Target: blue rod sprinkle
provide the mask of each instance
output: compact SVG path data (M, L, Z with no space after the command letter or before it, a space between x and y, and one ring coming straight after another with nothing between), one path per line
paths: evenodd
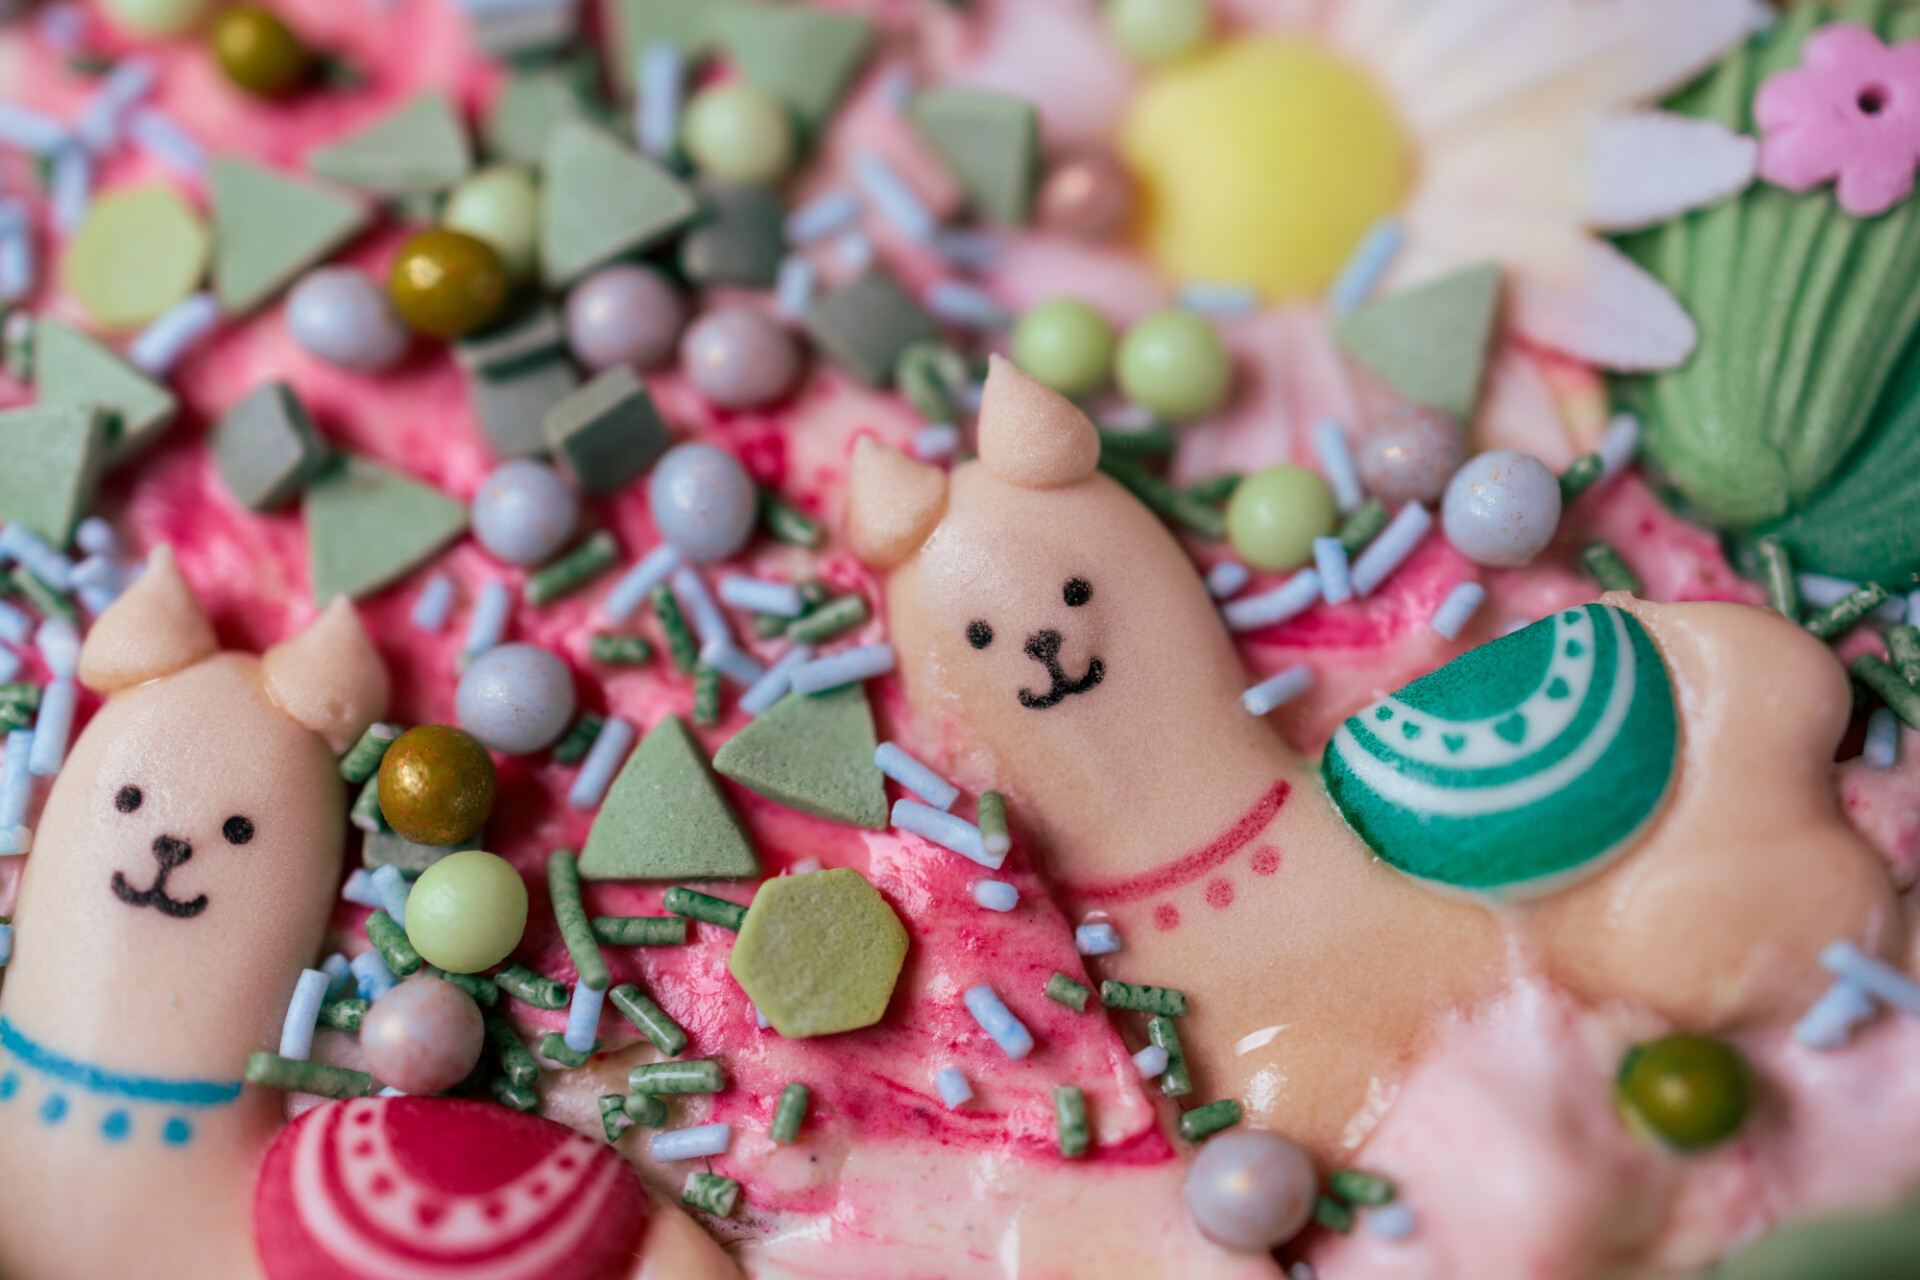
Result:
M30 528L17 522L0 531L0 549L13 557L57 591L65 592L71 589L75 562Z
M1632 413L1621 413L1611 420L1596 450L1602 461L1602 480L1613 478L1632 463L1639 450L1642 433L1640 421Z
M801 616L805 609L805 603L796 587L789 583L763 580L735 574L723 577L718 586L718 596L725 604L747 611L789 618Z
M851 225L859 216L859 203L855 192L845 188L834 188L820 194L791 212L785 221L783 231L788 242L796 246L805 246L818 242Z
M933 1078L934 1086L945 1107L951 1110L971 1100L975 1095L964 1074L956 1067L948 1066L937 1071Z
M997 858L986 853L978 827L955 815L919 802L903 798L894 802L891 812L892 825L965 857L991 870L999 870L1004 862L1005 854Z
M378 950L370 948L351 960L351 969L355 977L360 997L372 1001L377 1000L396 984L397 979L385 963Z
M1283 623L1308 609L1320 599L1321 587L1317 571L1305 568L1279 587L1252 597L1244 597L1230 602L1222 608L1223 617L1232 632L1245 632Z
M1306 692L1313 684L1314 676L1311 668L1302 664L1293 666L1246 690L1242 696L1243 705L1248 713L1257 717L1266 715L1276 708Z
M0 649L0 684L11 683L19 673L23 660L10 650Z
M1170 1059L1170 1054L1163 1046L1149 1044L1133 1055L1132 1059L1141 1078L1151 1080L1165 1072Z
M1876 958L1868 955L1850 941L1841 940L1831 944L1822 951L1820 959L1823 966L1836 975L1849 980L1872 995L1912 1016L1920 1016L1920 984Z
M777 310L789 320L800 321L807 315L813 301L816 273L812 263L800 255L792 254L782 260L777 271L775 293Z
M1796 1024L1793 1031L1795 1041L1809 1048L1826 1050L1839 1048L1846 1044L1857 1025L1873 1017L1878 1011L1878 1005L1872 996L1851 980L1843 978L1831 985Z
M35 634L35 646L54 677L58 679L70 679L76 676L81 647L81 639L78 630L70 620L62 617L53 617L42 621Z
M989 333L1002 332L1012 327L1014 316L1005 306L979 286L955 280L939 280L930 285L923 299L927 312L936 319L953 326Z
M1115 926L1110 923L1101 922L1079 925L1075 931L1076 952L1083 956L1096 956L1116 953L1122 949L1122 940Z
M469 620L467 634L462 647L463 654L470 658L480 656L500 644L505 634L511 605L511 595L504 580L490 579L481 585Z
M354 987L354 980L349 961L344 953L336 952L329 955L321 965L321 970L329 977L329 985L324 998L328 1000L340 999L352 994Z
M878 745L873 761L883 774L917 795L929 806L944 811L949 810L959 795L959 789L893 742L889 741Z
M112 149L119 140L122 115L151 92L157 80L157 71L150 59L135 57L118 62L102 80L76 121L75 132L82 144L95 153L102 154Z
M32 633L33 625L28 615L18 608L4 601L0 601L0 639L15 644L24 644Z
M13 943L13 933L11 924L0 924L0 968L4 968L10 963Z
M372 909L384 909L384 900L373 880L371 872L362 867L352 870L343 885L340 896L345 900Z
M1460 582L1452 589L1433 615L1430 624L1432 630L1449 640L1457 639L1460 632L1485 601L1487 591L1479 582Z
M935 233L934 250L943 261L953 268L978 274L990 271L997 265L1003 250L1003 238L989 232L967 229L942 228Z
M1230 599L1246 587L1251 578L1251 572L1245 565L1237 561L1227 560L1214 565L1206 574L1206 584L1212 597L1219 600Z
M208 153L200 142L168 115L152 107L140 107L131 113L126 123L126 133L133 145L157 162L182 177L197 180L203 179L209 167Z
M718 640L732 642L733 636L725 616L714 599L701 575L692 566L684 566L674 571L671 580L674 594L685 611L693 630L703 644Z
M931 241L937 222L928 208L882 156L873 150L862 150L853 157L852 170L854 179L869 203L904 238L915 243L925 244Z
M832 250L835 261L842 272L850 276L862 274L872 265L875 256L872 239L863 232L856 231L845 234L837 241Z
M91 201L93 177L93 164L87 152L79 144L71 143L62 147L55 153L49 191L49 205L54 226L65 235L74 233L84 220Z
M650 1137L649 1153L654 1160L664 1162L724 1155L730 1143L731 1125L726 1123L714 1123L655 1133Z
M671 545L663 544L650 552L624 574L602 601L601 611L610 621L623 623L629 620L655 589L668 578L680 562L680 553Z
M603 725L587 754L568 794L568 802L575 809L585 811L598 806L637 736L634 727L622 717L610 717Z
M712 668L732 683L744 690L754 687L765 674L765 670L761 665L729 639L723 637L703 644L699 651L699 661Z
M1352 565L1351 578L1354 592L1361 597L1368 596L1401 565L1425 537L1432 527L1432 516L1422 504L1409 501Z
M1337 536L1315 537L1312 543L1317 572L1321 578L1323 600L1330 605L1344 603L1352 597L1349 562L1345 546Z
M0 758L0 856L16 856L31 852L31 830L25 825L32 797L32 777L30 767L34 734L31 730L13 730L6 735L4 758Z
M304 969L298 979L284 1018L278 1052L281 1057L299 1060L306 1060L310 1054L319 1010L332 983L329 974L322 970Z
M1869 719L1862 757L1868 766L1877 769L1890 769L1898 762L1900 741L1898 716L1889 708L1882 707L1875 710Z
M937 463L949 461L958 454L962 439L959 429L951 424L937 423L924 426L916 431L911 442L911 451L914 457L923 462Z
M89 516L81 521L75 530L74 541L79 548L90 556L114 558L121 554L122 546L119 536L111 523L99 516Z
M73 678L55 679L46 687L35 723L29 767L35 776L52 777L58 773L64 761L78 701L78 690Z
M371 878L383 908L396 924L405 927L405 913L410 891L407 881L397 866L389 864L374 869Z
M1017 889L1007 882L992 880L981 880L972 885L971 894L976 904L985 909L1001 912L1009 912L1018 905L1019 897Z
M434 574L427 582L416 599L410 618L412 626L423 633L436 634L444 630L450 618L456 595L455 583L449 574L442 571Z
M1357 509L1364 503L1364 493L1346 433L1340 423L1331 419L1323 419L1315 424L1313 435L1316 452L1327 481L1334 494L1339 511L1346 515Z
M790 675L792 691L802 694L817 693L888 674L895 669L895 655L891 644L880 643L848 649L825 658L816 659L795 666Z
M751 717L757 717L769 710L790 691L791 675L794 668L812 659L814 651L811 645L795 644L768 668L766 672L739 699L738 707Z
M1033 1051L1034 1043L1031 1033L1007 1007L991 986L983 984L968 989L963 996L964 1004L975 1020L1011 1059L1023 1059Z
M597 1030L606 994L605 990L595 990L583 982L577 982L573 988L566 1028L563 1039L569 1048L580 1053L592 1052L597 1039Z
M1193 281L1182 286L1176 299L1180 307L1204 316L1228 319L1249 316L1260 311L1261 300L1258 290L1252 285L1240 283Z
M220 305L212 292L202 291L183 299L154 320L134 338L127 348L127 358L134 366L155 377L167 377L191 347L218 327L224 317Z
M1328 305L1336 316L1347 314L1360 305L1372 291L1397 256L1405 240L1405 227L1398 219L1388 217L1376 221L1368 230L1329 290Z
M72 136L64 123L54 117L11 102L0 101L0 145L41 155L48 155L72 144Z
M653 41L647 45L638 57L636 71L638 95L635 110L635 135L641 152L658 159L665 157L672 151L679 131L684 73L683 59L677 46L668 41Z

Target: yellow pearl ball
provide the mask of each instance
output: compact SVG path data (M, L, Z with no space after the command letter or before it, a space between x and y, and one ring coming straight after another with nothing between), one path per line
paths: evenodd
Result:
M1177 280L1249 283L1282 300L1327 287L1374 220L1398 210L1410 177L1411 157L1396 111L1363 70L1316 42L1300 38L1247 38L1226 43L1154 75L1135 95L1121 129L1120 151L1141 185L1144 239L1165 270Z

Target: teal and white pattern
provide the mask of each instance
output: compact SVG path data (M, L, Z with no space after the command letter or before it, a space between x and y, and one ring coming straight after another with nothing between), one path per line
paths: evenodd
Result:
M1504 896L1543 891L1591 873L1638 832L1659 807L1670 780L1678 748L1672 685L1659 653L1636 619L1616 607L1594 604L1564 611L1471 652L1351 717L1334 736L1322 764L1330 794L1356 831L1384 860L1418 878L1465 890Z

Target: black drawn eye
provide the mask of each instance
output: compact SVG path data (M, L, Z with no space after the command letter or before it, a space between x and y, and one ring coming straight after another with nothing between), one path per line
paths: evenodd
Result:
M143 801L143 793L137 786L126 785L119 790L114 799L115 808L122 814L129 814L139 809Z
M970 645L977 650L984 649L990 645L994 637L993 630L990 624L983 620L974 620L968 624L966 634Z
M1076 577L1067 581L1063 589L1063 599L1067 606L1076 608L1084 605L1090 601L1092 593L1091 584L1082 578Z
M234 845L245 845L254 838L255 828L250 819L239 815L233 815L226 820L222 828L222 833L227 842Z

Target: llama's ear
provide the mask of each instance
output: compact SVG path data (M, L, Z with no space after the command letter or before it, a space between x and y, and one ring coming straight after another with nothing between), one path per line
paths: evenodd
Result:
M944 513L947 496L947 475L938 468L914 461L898 450L866 435L856 441L851 468L847 525L850 545L863 562L876 568L890 568L920 548Z
M1052 389L1024 373L1003 356L989 356L989 369L979 414L978 441L980 458L991 473L1012 485L1038 489L1061 487L1086 479L1094 473L1100 457L1099 433L1084 413Z
M78 671L79 682L98 693L109 694L176 672L208 658L219 650L212 627L182 576L171 547L163 543L152 550L143 574L93 623L82 649Z
M345 752L376 719L385 714L390 694L389 675L351 602L341 595L306 629L269 649L263 656L264 678L270 697L293 718L326 739L337 753Z

